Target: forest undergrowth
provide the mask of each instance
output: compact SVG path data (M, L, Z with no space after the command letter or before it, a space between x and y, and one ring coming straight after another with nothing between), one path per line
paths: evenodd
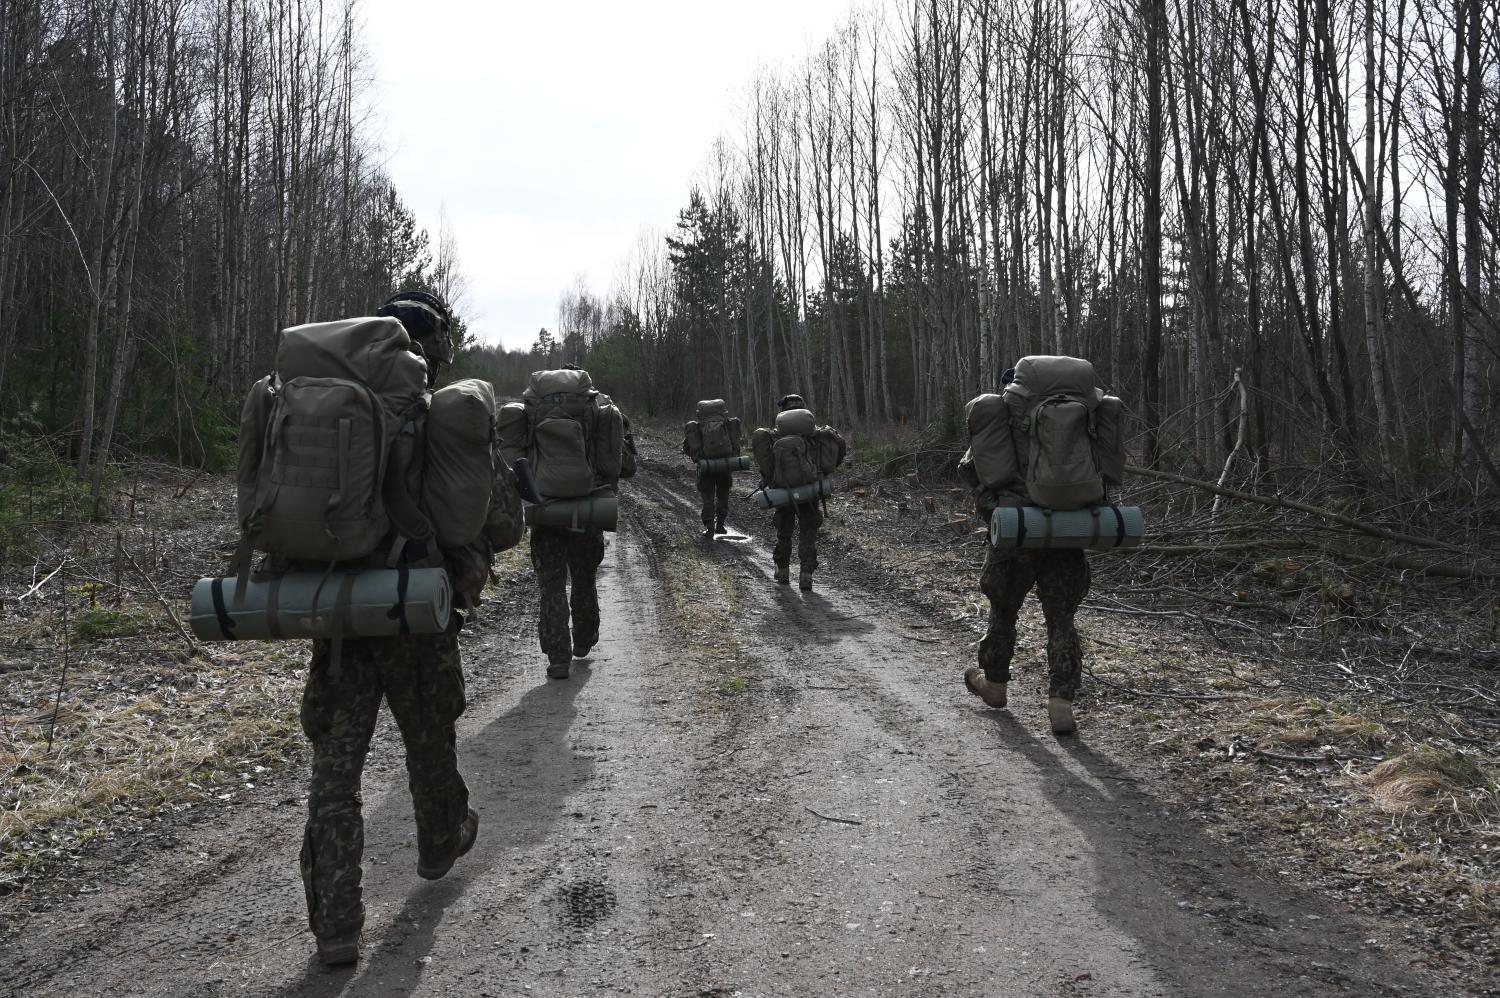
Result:
M301 644L265 643L213 646L197 643L187 629L187 594L199 576L222 573L234 546L233 492L226 480L169 465L138 462L113 480L112 519L89 519L87 502L71 502L48 477L12 488L7 557L0 578L0 817L0 896L24 892L75 867L91 844L119 838L152 838L151 817L232 802L301 750L296 704L306 672Z

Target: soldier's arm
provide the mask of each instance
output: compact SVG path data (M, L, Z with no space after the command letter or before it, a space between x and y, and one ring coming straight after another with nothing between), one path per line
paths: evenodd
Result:
M998 488L984 486L980 481L970 452L966 451L958 466L958 477L970 490L975 502L976 514L982 519L988 521L992 516L995 509L1003 506L1016 507L1027 505L1028 501L1023 482L1016 480Z
M629 418L621 412L625 431L621 451L621 466L620 479L631 479L637 472L636 447ZM683 447L686 453L686 442Z
M498 443L493 449L493 464L494 468L489 508L483 532L493 551L507 550L520 542L525 532L524 517L517 479L514 471L501 454Z

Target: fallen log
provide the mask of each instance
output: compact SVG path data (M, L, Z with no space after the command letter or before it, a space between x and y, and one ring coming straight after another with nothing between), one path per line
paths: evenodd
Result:
M1472 557L1470 548L1431 538L1392 530L1367 523L1351 516L1297 501L1274 496L1257 495L1223 487L1207 481L1173 473L1127 465L1126 472L1133 474L1193 486L1217 495L1257 504L1293 510L1320 517L1368 535L1389 541L1436 550L1441 550Z

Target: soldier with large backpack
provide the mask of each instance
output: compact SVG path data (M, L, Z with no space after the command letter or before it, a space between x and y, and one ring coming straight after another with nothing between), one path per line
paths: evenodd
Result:
M453 358L447 306L431 295L407 291L389 300L371 317L293 327L282 334L274 373L253 386L242 413L238 482L242 537L237 579L204 580L213 590L215 637L285 637L302 628L326 636L316 639L300 716L312 749L312 772L300 865L318 956L328 966L355 962L363 923L361 773L383 699L388 703L403 738L416 821L419 876L440 879L476 840L478 819L457 764L455 722L466 706L458 634L463 619L453 612L477 607L495 552L517 544L525 531L514 476L498 450L493 389L485 382L463 381L433 393L436 372ZM254 550L267 555L256 573L249 570ZM260 603L253 614L244 602L252 589Z
M734 471L749 467L741 453L741 420L729 415L726 402L721 399L699 401L696 408L696 418L685 423L683 453L697 464L698 472L697 487L702 497L702 519L705 539L728 532L725 525Z
M632 477L636 469L635 450L627 419L609 397L595 390L588 372L571 365L562 369L533 372L521 400L502 407L499 423L503 452L523 470L522 494L531 502L526 513L531 528L531 554L541 593L538 633L542 652L548 657L547 677L566 680L573 659L586 657L599 640L600 615L595 577L605 552L604 531L615 529L617 510L615 495L619 480Z
M1003 376L1004 393L979 395L969 403L965 414L971 443L958 469L975 496L977 513L988 523L999 518L1019 528L1001 535L993 530L980 584L991 605L988 629L978 648L979 666L965 671L965 687L991 707L1006 707L1018 613L1028 593L1035 587L1046 619L1049 678L1048 709L1051 730L1057 734L1070 734L1077 729L1071 705L1081 685L1082 652L1074 614L1089 591L1091 576L1083 548L1127 544L1127 518L1110 502L1109 487L1119 485L1125 464L1120 400L1104 393L1090 362L1072 357L1027 356ZM1012 516L996 518L996 511L1014 509Z
M799 565L799 589L810 592L818 565L816 538L824 518L823 502L832 491L829 477L843 461L847 447L843 437L830 427L818 424L800 395L792 394L780 399L774 428L758 428L752 436L752 452L763 483L756 496L760 505L773 508L777 539L773 552L776 583L789 584L793 533L797 534Z

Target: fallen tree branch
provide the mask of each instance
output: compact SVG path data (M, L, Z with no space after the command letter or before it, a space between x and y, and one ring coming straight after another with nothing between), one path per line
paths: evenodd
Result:
M1378 756L1332 752L1314 756L1295 755L1270 751L1250 744L1237 736L1230 741L1228 756L1233 759L1242 754L1250 754L1273 761L1306 764L1314 764L1333 763L1346 760L1369 760L1383 758Z
M1500 569L1491 568L1472 562L1466 565L1427 562L1409 555L1396 554L1372 555L1349 551L1336 546L1316 541L1306 541L1307 545L1335 557L1361 565L1375 565L1432 576L1461 579L1488 580L1500 580Z
M804 805L805 809L817 817L826 821L850 825L863 825L862 821L854 819L842 818L823 814L809 806Z
M40 581L35 584L18 598L16 602L19 603L25 600L30 596L39 591L49 581L60 572L67 563L67 559L65 559L50 573Z
M1463 565L1427 562L1409 555L1390 554L1382 555L1367 555L1312 540L1270 539L1197 544L1163 545L1144 544L1133 548L1114 549L1112 555L1156 555L1164 557L1185 557L1281 548L1312 548L1334 557L1358 564L1375 565L1437 577L1492 581L1500 581L1500 570L1473 563Z
M1302 546L1301 542L1290 540L1262 540L1235 541L1220 543L1165 545L1144 544L1131 548L1111 549L1111 553L1121 555L1152 554L1170 557L1189 556L1222 552L1243 551L1279 547L1293 547Z
M190 653L197 651L197 640L187 631L169 602L161 593L151 578L138 563L131 553L122 549L125 556L131 566L145 582L156 600L165 611L177 632L187 644Z
M1334 762L1337 757L1333 756L1300 756L1273 752L1251 746L1248 751L1259 757L1275 761L1309 764L1317 764Z
M1369 524L1350 516L1297 501L1274 496L1257 495L1219 486L1214 483L1168 472L1128 465L1125 470L1129 473L1192 486L1214 494L1262 505L1294 510L1327 519L1368 535L1386 540L1434 550L1441 550L1472 557L1472 549L1431 538L1408 534Z
M1248 699L1243 697L1221 694L1189 694L1151 691L1115 683L1108 680L1089 670L1088 674L1091 679L1113 689L1130 694L1175 700L1192 701L1219 701L1233 699Z

